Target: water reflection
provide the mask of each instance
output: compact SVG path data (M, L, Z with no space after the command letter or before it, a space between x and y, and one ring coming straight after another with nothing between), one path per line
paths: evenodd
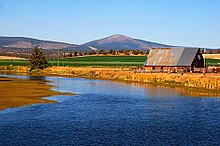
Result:
M63 96L57 97L58 103L54 104L40 105L31 106L8 112L0 112L0 131L1 135L0 140L0 145L219 145L220 141L219 137L220 133L220 116L219 111L220 103L212 98L192 98L181 96L184 92L181 90L173 88L161 87L135 83L114 82L99 80L95 80L76 78L46 77L50 84L58 87L54 90L78 93L83 93L77 96Z
M212 90L196 88L177 87L175 88L159 86L147 85L145 85L146 95L147 93L149 97L167 97L180 96L197 97L212 97L219 98L220 96L220 92L217 90Z
M155 86L150 86L150 85L146 87L145 86L146 95L147 93L148 97L169 97L178 96L182 96L183 93L181 91L174 88L159 87Z
M33 80L35 80L46 81L46 77L44 76L28 76L28 79Z

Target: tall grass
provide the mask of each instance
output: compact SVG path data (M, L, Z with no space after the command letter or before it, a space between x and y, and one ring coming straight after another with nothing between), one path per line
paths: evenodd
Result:
M130 81L148 83L158 84L165 85L169 85L188 87L192 87L208 89L220 90L220 77L218 74L212 75L214 74L205 74L207 75L202 74L198 74L186 73L182 75L183 74L177 74L171 73L173 74L165 73L136 73L132 71L112 70L102 70L94 68L81 68L79 69L71 67L50 67L52 68L48 68L44 71L47 73L54 73L66 75L72 75L85 77L103 79L110 79L117 80Z

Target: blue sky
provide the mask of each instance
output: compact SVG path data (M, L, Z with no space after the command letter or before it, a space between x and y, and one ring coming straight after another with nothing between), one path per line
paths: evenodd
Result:
M197 47L220 48L220 0L0 0L0 36L20 36L42 39L62 41L72 43L81 44L95 39L99 39L114 34L123 34L134 38L174 45Z

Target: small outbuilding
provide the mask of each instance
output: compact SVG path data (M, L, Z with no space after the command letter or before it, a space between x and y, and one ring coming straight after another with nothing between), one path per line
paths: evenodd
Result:
M175 72L179 71L183 72L187 72L191 71L193 72L197 70L205 67L204 62L204 60L199 48L184 48L175 47L171 48L154 48L150 49L150 51L147 57L147 59L145 63L144 64L145 69L149 69L153 71L160 71Z

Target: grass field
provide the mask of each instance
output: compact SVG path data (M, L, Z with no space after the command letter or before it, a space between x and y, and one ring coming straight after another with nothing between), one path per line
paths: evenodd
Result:
M0 60L0 66L11 66L9 65L16 66L27 66L29 64L27 60Z
M143 64L146 60L146 57L144 56L90 56L86 57L70 58L66 58L60 59L60 66L143 66ZM50 60L49 62L54 66L58 65L57 64L57 60Z
M59 64L59 66L73 66L77 67L90 66L95 66L111 67L116 67L125 66L123 67L135 66L139 67L143 66L143 65L146 60L146 56L90 56L86 57L68 58L64 58L60 59ZM26 66L28 65L28 61L26 60L0 60L0 66L7 66L11 65L16 66ZM206 64L208 65L212 65L216 66L216 65L220 66L220 60L214 59L206 59ZM52 66L57 66L57 60L55 59L50 59L49 62Z
M220 66L220 60L216 59L205 59L206 66Z

